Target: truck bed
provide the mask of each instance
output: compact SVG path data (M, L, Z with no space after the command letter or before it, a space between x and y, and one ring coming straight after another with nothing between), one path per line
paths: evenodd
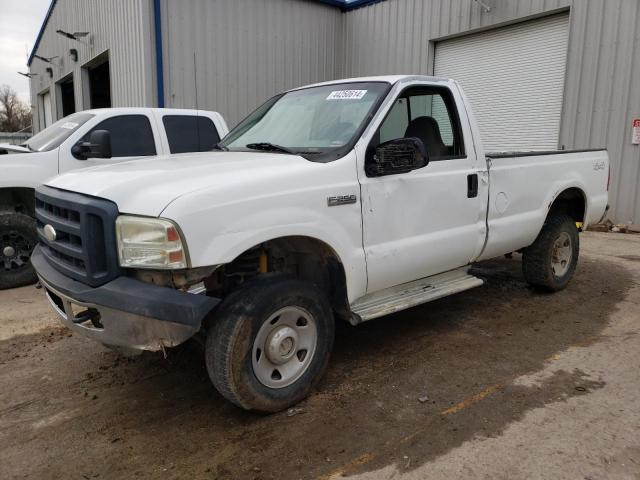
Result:
M587 150L564 150L545 152L504 152L487 154L489 193L487 216L488 233L485 247L478 260L491 258L531 245L540 231L552 202L567 189L573 194L584 196L586 205L585 225L600 221L606 211L608 198L607 190L608 186L609 158L605 149L589 149Z

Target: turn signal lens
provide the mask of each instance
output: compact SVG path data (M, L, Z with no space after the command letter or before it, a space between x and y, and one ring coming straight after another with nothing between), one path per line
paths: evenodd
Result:
M169 220L153 218L122 215L116 219L116 231L118 247L119 262L122 267L129 267L161 269L174 269L187 268L188 264L185 246L176 225Z

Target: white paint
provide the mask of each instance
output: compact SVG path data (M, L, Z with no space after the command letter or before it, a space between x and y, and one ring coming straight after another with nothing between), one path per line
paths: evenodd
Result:
M79 127L75 122L64 122L60 128L77 129L58 148L45 152L32 152L22 149L18 152L0 157L2 172L0 176L0 188L13 187L22 187L33 188L42 183L49 178L71 170L126 161L133 157L122 157L107 159L97 159L77 160L71 153L71 148L95 126L107 118L124 115L139 114L148 116L152 127L156 144L156 150L160 156L169 152L168 143L161 116L166 115L194 115L205 116L211 119L218 130L220 137L225 136L228 131L226 123L220 114L216 112L173 109L131 108L114 108L110 109L86 110L96 116Z
M332 91L326 98L326 100L343 100L362 99L367 92L367 90L340 90L336 91Z
M506 212L509 202L507 194L504 192L499 192L496 197L495 204L496 211L500 214L502 214Z
M488 170L479 131L469 104L456 82L432 77L399 76L375 78L394 85L353 149L340 159L326 163L311 162L299 156L260 152L211 152L165 156L67 173L48 182L51 186L114 200L122 213L157 216L173 220L181 227L193 267L229 263L247 249L266 241L285 236L307 236L323 242L335 251L345 268L349 302L353 303L364 295L464 266L477 259L501 255L529 245L538 235L553 199L567 187L578 187L586 193L588 202L587 223L603 215L607 199L607 172L592 167L595 160L609 164L606 151L493 159ZM397 97L404 88L419 85L436 85L451 90L460 117L467 158L436 161L410 173L371 178L365 175L364 162L367 146ZM327 197L355 195L363 202L333 207L327 207ZM478 197L467 199L467 178L468 174L479 174ZM502 215L496 209L496 195L501 192L510 200ZM487 239L487 208L489 215L489 234Z
M434 74L455 78L464 88L478 119L486 151L543 150L555 150L558 146L559 130L563 96L568 36L568 13L448 40L436 44Z
M587 208L585 226L598 221L604 213L608 201L607 184L607 168L597 170L593 168L594 161L601 162L608 166L609 160L606 151L565 153L518 157L493 158L490 170L490 191L504 192L510 202L506 212L499 211L500 201L496 198L490 202L491 207L488 213L488 241L480 259L489 259L528 246L534 241L543 225L549 207L557 195L568 188L575 187L586 193Z

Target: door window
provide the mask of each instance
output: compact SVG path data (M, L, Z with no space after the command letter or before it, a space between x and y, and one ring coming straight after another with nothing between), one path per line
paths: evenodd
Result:
M429 154L430 160L439 160L455 158L464 156L464 147L455 104L450 92L445 89L414 87L404 91L393 105L379 129L372 142L374 147L381 143L400 138L416 137L422 140Z
M122 115L109 118L101 122L90 131L81 141L89 141L91 132L98 130L106 130L110 132L111 136L111 141L112 157L147 156L156 155L156 149L153 134L149 120L146 115Z
M171 153L199 152L212 150L220 140L219 134L213 122L210 118L202 116L186 115L165 115L163 121Z

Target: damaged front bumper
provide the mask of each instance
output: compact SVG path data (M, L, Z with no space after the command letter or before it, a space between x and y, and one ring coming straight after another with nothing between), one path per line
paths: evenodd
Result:
M193 294L149 284L127 277L119 277L101 286L94 288L65 276L50 265L38 247L35 248L31 260L49 301L65 325L72 330L110 347L125 351L160 350L178 345L190 338L200 329L202 321L219 302L216 298Z

